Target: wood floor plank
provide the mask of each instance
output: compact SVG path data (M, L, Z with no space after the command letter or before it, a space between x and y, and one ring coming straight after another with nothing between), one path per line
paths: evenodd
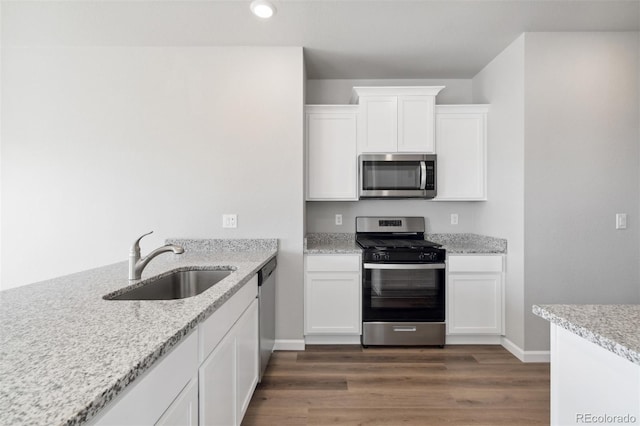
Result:
M275 352L262 382L257 388L242 425L374 425L484 425L499 426L536 425L549 423L549 364L533 363L524 364L499 345L450 346L443 348L363 348L357 345L343 346L317 346L298 352Z
M262 390L271 390L275 389L282 390L347 390L347 381L345 376L329 377L318 375L307 375L299 377L270 375L270 376L264 375L262 382L257 387Z
M311 353L299 353L298 358L298 362L344 363L381 363L379 364L403 362L404 363L450 363L459 362L478 363L470 354L420 353L411 352L387 354L382 353L364 352L360 353L354 352L338 352L340 353L324 352L322 353L315 352Z
M422 409L390 409L345 409L331 410L309 409L308 425L319 426L339 425L348 426L383 426L396 425L419 426L463 425L491 426L540 425L548 424L548 421L539 417L537 410L533 409L480 410L470 409L466 410Z

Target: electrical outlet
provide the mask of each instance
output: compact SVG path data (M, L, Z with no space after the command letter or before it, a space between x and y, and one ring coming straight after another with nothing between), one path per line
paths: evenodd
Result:
M335 225L337 225L341 226L343 223L342 218L342 214L336 214L335 217Z
M223 225L222 223L223 228L237 228L237 214L223 214Z
M458 214L454 213L450 215L450 221L451 225L457 225L458 223Z
M616 229L620 230L622 229L626 229L627 227L627 214L625 213L618 213L620 214L616 214Z

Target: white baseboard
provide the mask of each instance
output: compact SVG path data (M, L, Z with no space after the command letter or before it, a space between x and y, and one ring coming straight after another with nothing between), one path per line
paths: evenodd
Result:
M302 339L275 339L274 350L287 351L305 351L305 341Z
M525 351L507 338L503 336L501 343L503 347L509 351L521 361L527 363L550 363L550 351Z
M448 345L501 345L501 336L489 335L447 335L444 342Z
M305 344L326 345L340 345L361 344L361 335L343 335L345 336L337 335L306 335L305 338Z

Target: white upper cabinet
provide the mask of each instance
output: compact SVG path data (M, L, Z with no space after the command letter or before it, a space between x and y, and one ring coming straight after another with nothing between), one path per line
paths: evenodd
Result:
M306 124L307 161L306 163L307 189L306 200L357 200L357 162L358 106L348 105L307 105L305 108Z
M361 133L358 146L358 153L402 152L413 153L435 153L434 132L435 97L445 86L425 86L423 87L354 87L351 103L359 103L361 116L359 128Z
M436 201L463 201L486 200L486 165L487 123L488 105L438 105L435 109L436 146L437 158L437 194Z

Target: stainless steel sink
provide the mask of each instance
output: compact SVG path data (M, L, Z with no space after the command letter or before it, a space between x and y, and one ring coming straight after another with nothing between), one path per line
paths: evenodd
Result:
M230 268L221 270L207 270L177 271L149 282L142 286L133 289L119 295L113 296L108 295L103 298L110 300L167 300L188 298L199 294L210 288L233 272Z

